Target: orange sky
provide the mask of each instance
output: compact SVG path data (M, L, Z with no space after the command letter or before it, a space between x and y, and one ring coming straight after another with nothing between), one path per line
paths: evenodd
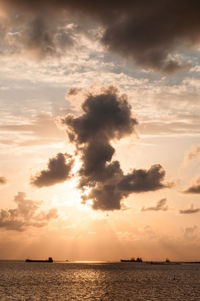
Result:
M126 1L114 10L111 4L102 4L98 1L96 9L92 4L84 7L60 1L55 5L42 0L41 7L32 5L32 1L26 5L21 1L17 7L14 1L10 0L6 4L0 1L0 28L2 43L0 58L1 64L0 109L1 113L0 134L0 191L1 195L0 218L0 259L23 259L27 257L52 257L59 260L120 260L120 258L139 257L149 260L161 260L167 257L173 260L199 260L200 236L199 214L200 174L199 116L200 112L200 80L199 47L200 25L190 22L199 13L193 2L185 6L178 0L171 13L170 8L155 3L150 11L148 5L135 7L135 2ZM170 24L174 24L181 5L183 17L175 24L181 28L173 31ZM161 25L159 32L152 19ZM114 16L116 21L111 24L109 16ZM124 24L119 20L124 12Z

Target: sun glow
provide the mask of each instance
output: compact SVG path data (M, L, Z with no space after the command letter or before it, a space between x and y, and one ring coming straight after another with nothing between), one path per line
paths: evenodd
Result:
M55 188L53 196L51 199L50 204L55 207L59 209L64 208L68 209L71 208L75 209L79 211L86 211L90 212L92 211L91 204L92 206L92 202L91 200L87 200L87 201L83 203L83 201L81 198L81 191L77 188L77 184L78 184L77 178L75 178L61 185L57 185ZM86 195L89 193L89 189L86 189L85 193Z

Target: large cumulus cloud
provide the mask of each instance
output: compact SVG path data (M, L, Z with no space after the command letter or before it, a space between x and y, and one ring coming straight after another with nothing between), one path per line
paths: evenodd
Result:
M120 162L116 160L112 160L115 150L112 142L133 134L138 121L133 117L127 96L119 94L116 88L112 86L106 89L102 89L101 93L97 94L88 94L88 95L82 106L83 114L77 117L72 115L69 115L61 119L62 124L66 127L70 140L75 145L82 164L78 172L79 180L79 187L82 191L83 203L90 198L93 202L93 209L109 210L120 209L123 198L128 197L129 194L142 192L153 191L164 188L170 185L164 182L165 176L165 172L161 165L153 165L149 170L141 169L138 170L134 169L129 173L126 176L121 169Z
M28 1L24 0L9 0L5 1L1 0L0 5L5 15L11 19L9 24L11 33L17 33L24 47L35 50L41 55L49 54L65 50L74 44L73 34L66 29L64 25L75 20L82 29L85 24L94 26L98 24L102 27L102 34L100 39L107 49L124 57L134 61L139 65L149 68L160 70L169 73L178 70L184 66L178 59L178 54L191 47L198 45L200 40L200 3L195 0L172 0L156 1L139 0L102 1L98 0L94 1L84 0L75 1L69 0L46 0L40 1L32 0ZM4 36L7 36L5 26L1 25ZM20 24L26 24L18 30Z

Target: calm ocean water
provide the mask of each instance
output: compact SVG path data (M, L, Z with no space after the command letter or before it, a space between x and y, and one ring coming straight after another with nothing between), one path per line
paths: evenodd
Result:
M154 300L168 301L172 300L189 301L200 301L200 264L161 265L154 265L142 263L50 263L30 263L10 261L0 261L0 300L72 300L112 300L116 301L121 300L132 300L134 301L145 300L149 301Z

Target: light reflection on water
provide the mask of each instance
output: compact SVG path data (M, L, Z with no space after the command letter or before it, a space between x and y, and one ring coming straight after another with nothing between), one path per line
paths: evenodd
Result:
M200 264L162 265L153 265L142 263L83 263L32 263L5 261L0 261L0 301L15 300L103 300L116 301L120 300L129 301L151 300L168 301L174 300L187 301L200 301Z

